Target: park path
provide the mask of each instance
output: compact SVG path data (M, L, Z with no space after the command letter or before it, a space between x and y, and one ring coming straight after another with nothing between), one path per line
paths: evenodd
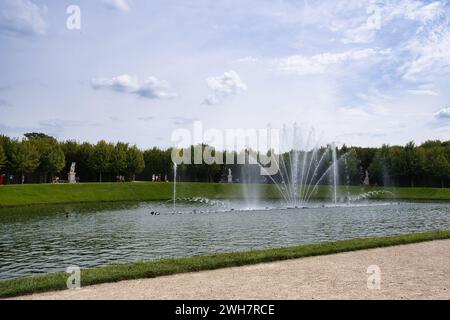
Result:
M97 285L76 290L53 292L22 297L17 299L450 299L450 240L443 240L407 245L344 253L248 266L167 276L153 279L134 280L108 284ZM379 290L369 290L367 283L368 275L367 270L370 265L377 265L381 271L381 282Z

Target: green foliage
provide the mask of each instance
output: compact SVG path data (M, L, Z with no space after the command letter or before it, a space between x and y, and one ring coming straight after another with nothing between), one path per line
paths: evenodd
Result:
M41 173L43 177L43 182L49 182L48 180L53 175L60 172L64 167L66 162L64 153L60 145L54 138L48 137L36 136L38 137L29 138L29 142L34 146L37 151L39 155L39 165L37 171Z
M341 182L345 184L347 181L351 184L356 184L360 183L361 179L361 164L356 151L355 149L350 149L352 150L347 151L343 163L344 161L344 168L343 168L346 175L345 179L346 180Z
M111 171L119 175L125 174L127 172L128 156L128 150L129 148L128 144L120 143L120 142L115 145L111 160Z
M62 175L61 179L65 181L72 162L76 162L76 173L81 182L106 181L115 181L116 175L124 175L129 180L151 181L154 174L160 176L162 180L166 177L171 181L173 180L173 166L171 158L172 149L165 149L154 148L142 151L136 147L120 142L112 144L102 140L95 145L87 142L81 143L74 141L59 142L52 137L41 133L29 133L24 141L29 141L34 147L39 156L39 165L32 170L21 170L12 158L14 147L19 141L0 135L0 145L3 149L3 156L0 164L3 174L25 174L27 182L38 182L49 181L52 175ZM450 141L429 140L417 147L412 141L405 146L389 146L385 145L380 148L371 148L349 147L345 145L338 149L338 157L345 157L339 162L340 184L360 185L364 178L365 170L369 171L370 181L373 186L417 186L450 187ZM264 181L258 173L259 167L255 165L247 165L244 170L240 164L212 164L178 165L178 180L188 182L226 182L228 168L232 170L234 180L246 183L258 183ZM320 178L331 163L331 154L322 146L317 152L317 160L325 154L324 163L314 175ZM279 156L283 157L287 172L290 165L289 152ZM271 178L281 183L281 177L276 175ZM242 155L244 151L234 152L234 156ZM310 151L306 154L309 160L314 152ZM326 177L321 183L328 183ZM203 151L208 146L202 145ZM265 179L270 183L272 179Z
M89 159L89 164L93 170L99 174L99 182L102 182L102 175L107 172L111 169L112 157L114 150L114 145L107 143L102 139L94 148L90 158Z
M5 166L7 162L6 154L5 153L2 145L0 143L0 172L1 174L2 170Z
M34 132L32 133L28 133L24 134L25 137L30 140L35 139L50 139L55 141L57 140L48 135L43 133L38 133Z
M135 178L135 175L140 173L144 170L145 166L145 163L143 155L141 151L135 146L133 146L127 150L127 164L126 169L127 173L134 182Z
M26 140L21 142L17 142L12 145L11 156L12 168L18 173L22 176L21 182L24 183L24 175L33 172L39 165L39 154L32 142Z
M444 181L450 178L450 164L443 151L438 148L434 148L432 151L427 154L427 170L429 174L441 181L441 185L444 189Z

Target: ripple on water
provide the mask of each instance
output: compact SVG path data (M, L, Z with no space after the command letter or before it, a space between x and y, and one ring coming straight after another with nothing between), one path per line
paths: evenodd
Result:
M241 211L247 204L205 201L197 199L178 204L181 214L173 214L171 206L165 203L152 203L126 206L118 204L116 209L112 208L90 210L71 205L69 219L59 212L65 209L60 207L58 212L41 212L37 215L19 213L10 215L0 223L0 279L4 279L62 271L71 265L90 267L147 260L198 255L276 247L370 236L378 236L441 229L450 229L450 204L440 203L402 203L390 204L378 202L361 204L354 206L325 207L318 203L307 209ZM261 204L262 208L277 208L279 203L267 203ZM157 211L161 215L151 216L150 211Z

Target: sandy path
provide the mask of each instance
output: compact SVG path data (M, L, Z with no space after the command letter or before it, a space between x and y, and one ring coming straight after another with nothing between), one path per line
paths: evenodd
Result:
M450 299L450 240L444 240L408 245L323 256L249 266L169 276L152 279L134 280L117 283L97 285L76 290L46 293L24 297L20 299L225 299L431 299ZM371 265L378 265L381 270L381 290L368 290L367 285L367 268Z

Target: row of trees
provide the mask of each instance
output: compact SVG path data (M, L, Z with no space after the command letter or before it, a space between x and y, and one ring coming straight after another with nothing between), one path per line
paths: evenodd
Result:
M76 162L77 177L82 181L113 181L117 175L125 176L129 180L134 180L136 174L142 172L145 166L143 154L137 147L122 143L113 144L101 141L94 145L87 143L80 144L74 141L58 142L55 138L39 133L28 133L23 140L14 139L4 136L0 136L0 172L7 176L6 181L10 183L48 183L56 176L67 177L72 162Z
M374 150L372 159L368 165L368 169L372 177L372 180L381 185L424 186L438 186L442 187L449 186L450 174L450 144L448 141L444 143L437 141L430 141L418 147L412 142L408 143L405 147L393 146L394 147L384 146L380 149Z
M108 181L115 181L117 176L125 176L128 181L138 180L150 181L157 175L163 180L173 180L173 167L171 157L172 149L162 150L158 148L141 151L135 146L120 142L114 144L102 141L95 144L72 141L59 142L52 137L38 133L29 133L22 140L12 139L0 135L0 174L5 174L8 182L19 183L23 182L32 183L50 182L53 176L67 177L72 162L76 162L76 172L81 182ZM428 141L417 147L412 141L405 146L389 146L385 145L380 148L364 148L343 146L337 150L339 160L339 182L343 184L357 185L362 183L368 171L372 185L387 186L419 186L450 187L450 141ZM259 166L193 164L178 166L178 178L183 181L204 182L218 182L227 180L228 169L232 169L234 181L245 182L269 182L281 179L280 175L265 180L259 174ZM332 159L329 154L327 162L321 170L325 171ZM323 154L327 148L321 148L318 153ZM285 159L289 159L289 154L282 154ZM330 183L326 179L320 183ZM319 177L323 172L318 172Z

